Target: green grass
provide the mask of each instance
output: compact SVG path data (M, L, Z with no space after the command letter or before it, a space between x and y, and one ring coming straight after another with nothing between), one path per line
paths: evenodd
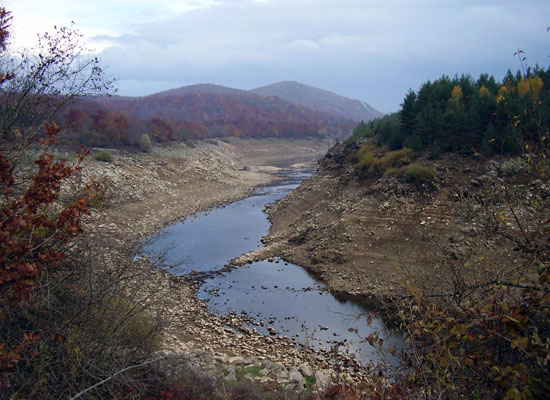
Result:
M306 375L304 378L306 382L306 387L309 391L313 391L315 388L316 380L314 376L310 376Z
M240 369L236 371L236 374L237 380L241 380L247 375L249 375L254 378L260 376L260 371L261 373L262 367L260 366L251 366L249 367L245 367Z

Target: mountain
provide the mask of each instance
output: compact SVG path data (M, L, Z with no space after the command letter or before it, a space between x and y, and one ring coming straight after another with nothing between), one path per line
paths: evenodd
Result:
M369 121L384 114L375 109L364 101L350 99L325 90L306 85L293 81L286 81L250 90L252 92L267 97L275 96L294 104L330 114L335 116L353 120L354 121Z
M168 90L156 93L146 97L180 96L187 95L193 93L209 94L226 95L244 95L249 94L249 91L227 87L220 85L204 83L202 84L196 84Z
M65 137L89 146L135 146L143 133L148 133L154 141L160 142L230 136L243 137L277 137L294 138L317 137L344 137L350 134L357 124L353 120L294 104L277 97L265 97L253 92L209 84L199 84L166 91L143 97L100 97L83 99L76 104L66 108L62 115L62 123L69 129Z

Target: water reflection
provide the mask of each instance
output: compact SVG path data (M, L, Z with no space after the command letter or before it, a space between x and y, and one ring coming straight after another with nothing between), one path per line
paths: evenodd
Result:
M380 319L374 318L369 326L366 321L367 309L362 305L335 297L320 283L315 281L303 268L289 263L261 261L236 269L207 281L199 293L199 297L208 300L209 308L217 314L226 314L233 312L250 317L252 321L247 325L265 334L276 334L288 336L297 342L328 351L336 346L340 351L344 350L357 355L358 359L367 362L374 359L378 359L377 350L362 339L378 331L386 342L386 346L400 346L400 339L390 334Z
M185 275L193 270L202 272L219 270L233 258L262 246L261 238L267 234L270 226L263 209L266 204L275 202L284 197L298 186L301 181L311 175L312 171L304 170L286 171L284 181L275 185L260 187L255 190L251 196L242 200L198 214L182 222L178 222L166 227L145 246L144 253L160 258L162 265L176 275Z

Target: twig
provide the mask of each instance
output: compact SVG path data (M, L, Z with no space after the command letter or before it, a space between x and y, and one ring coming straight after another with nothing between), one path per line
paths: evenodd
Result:
M69 400L74 400L79 398L88 392L102 385L111 380L117 376L123 373L132 369L139 368L150 364L165 358L167 357L166 355L161 357L151 360L135 365L127 367L119 371L88 388L80 392L76 395L70 398Z

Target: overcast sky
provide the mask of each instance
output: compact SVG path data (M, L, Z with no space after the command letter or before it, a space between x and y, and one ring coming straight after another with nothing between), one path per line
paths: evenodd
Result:
M517 70L520 62L512 54L519 48L524 50L531 65L550 66L550 0L477 0L179 0L4 0L4 4L14 17L13 42L18 45L31 45L37 34L50 30L53 25L66 25L73 21L96 50L110 74L115 75L120 95L145 95L171 88L198 83L213 83L236 88L249 89L285 80L293 80L365 101L382 112L397 111L408 88L416 89L426 80L466 72L477 78L482 71L490 73L500 80L508 69Z

